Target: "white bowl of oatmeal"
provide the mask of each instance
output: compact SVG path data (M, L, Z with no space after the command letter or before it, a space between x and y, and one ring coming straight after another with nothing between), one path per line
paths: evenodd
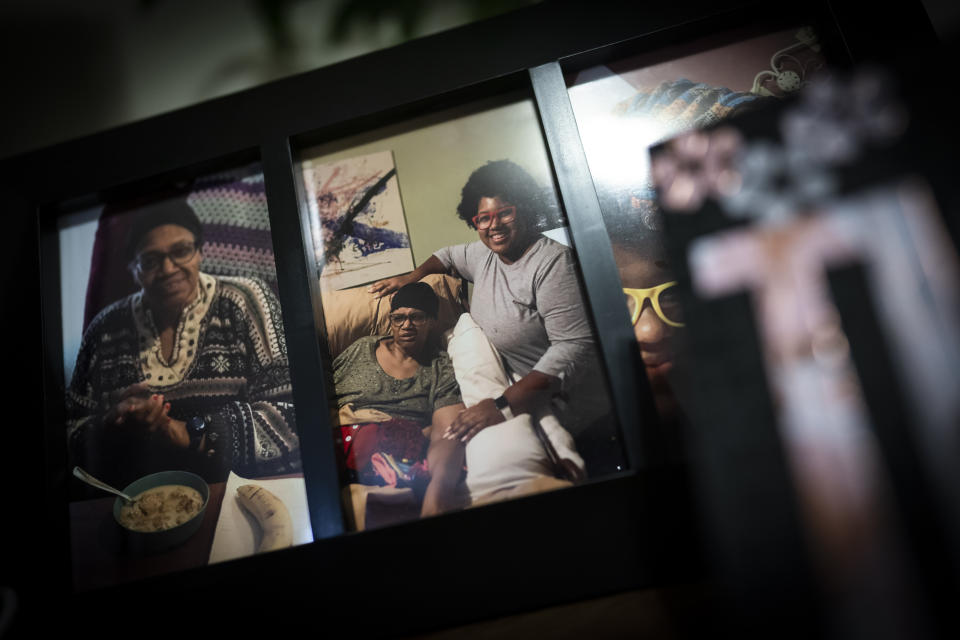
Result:
M123 491L134 499L131 504L120 498L116 499L113 510L115 520L125 531L126 537L132 550L152 552L168 549L184 542L200 528L209 498L209 486L200 476L186 471L163 471L140 478L126 487Z

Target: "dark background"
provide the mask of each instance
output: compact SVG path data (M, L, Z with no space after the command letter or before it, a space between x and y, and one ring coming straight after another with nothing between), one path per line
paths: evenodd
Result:
M0 158L149 117L406 41L531 4L537 0L398 0L391 2L372 0L113 0L90 2L70 0L5 0L0 3L0 74L3 98L0 103ZM960 4L953 0L921 0L940 40L954 40L960 31ZM888 11L877 3L864 3L864 11Z

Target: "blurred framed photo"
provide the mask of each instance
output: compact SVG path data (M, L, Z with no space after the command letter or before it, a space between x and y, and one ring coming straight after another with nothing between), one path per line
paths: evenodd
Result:
M777 466L778 449L783 467L775 474L789 488L781 503L794 502L819 590L833 594L830 614L863 631L875 623L855 613L865 607L884 612L884 626L912 628L931 614L924 593L946 577L927 563L937 554L949 565L956 556L956 470L946 451L956 451L960 410L955 372L960 360L960 322L956 313L960 263L940 205L924 169L932 159L915 155L912 141L923 131L922 109L908 101L892 74L866 67L852 74L820 79L797 98L751 115L672 138L653 149L651 170L687 311L693 443L703 456L732 460L749 455L736 445L721 453L715 448L727 433L748 429L765 434L770 458L758 464ZM712 478L721 494L749 474L735 479ZM897 596L872 587L877 581L898 585Z

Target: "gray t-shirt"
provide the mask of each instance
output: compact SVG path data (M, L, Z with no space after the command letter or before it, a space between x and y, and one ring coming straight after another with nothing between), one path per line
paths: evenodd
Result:
M377 361L375 353L377 345L387 337L368 336L359 339L342 352L333 362L334 383L339 407L352 403L355 409L377 409L393 417L413 420L426 426L431 424L433 412L440 408L461 402L461 398L451 361L446 352L438 352L428 365L420 367L414 375L405 379L397 379L386 373Z
M497 348L510 370L522 376L534 370L559 378L567 391L577 376L596 362L596 348L575 271L572 253L569 248L541 235L520 259L509 265L503 262L480 241L443 248L434 254L446 268L474 283L471 305L471 315L493 345Z

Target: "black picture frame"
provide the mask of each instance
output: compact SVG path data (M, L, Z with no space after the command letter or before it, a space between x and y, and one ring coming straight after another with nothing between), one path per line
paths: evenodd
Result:
M4 320L17 380L8 393L32 418L12 422L8 454L22 490L11 507L25 525L7 531L4 578L19 594L19 624L40 627L68 621L75 630L102 630L105 619L121 625L135 617L120 608L170 596L208 616L209 627L227 631L269 628L273 621L254 617L235 602L241 597L285 614L293 624L323 631L346 617L354 621L356 634L410 634L639 588L700 579L708 575L695 505L684 468L646 464L642 425L655 420L651 404L634 390L645 384L635 363L614 347L626 337L609 242L597 224L598 204L570 117L558 61L581 66L631 47L710 33L719 25L749 24L759 9L751 3L670 2L653 8L640 3L546 3L156 117L0 161L0 202L7 222L4 297L11 304ZM627 430L631 474L565 490L375 531L344 535L334 444L324 428L327 400L311 381L323 379L316 334L322 320L300 214L292 149L311 139L328 137L523 85L533 88L564 205L578 252L591 254L582 271L621 422L642 427ZM91 197L107 199L148 192L178 179L256 160L264 170L290 360L316 541L311 545L86 593L74 593L71 585L65 487L68 480L63 423L55 219L67 207ZM898 51L929 46L934 37L919 2L903 3L898 10L865 18L848 3L822 1L797 12L798 18L810 18L850 61L894 58ZM394 586L371 613L369 600L357 594L381 577ZM382 80L376 93L355 80L374 74Z

